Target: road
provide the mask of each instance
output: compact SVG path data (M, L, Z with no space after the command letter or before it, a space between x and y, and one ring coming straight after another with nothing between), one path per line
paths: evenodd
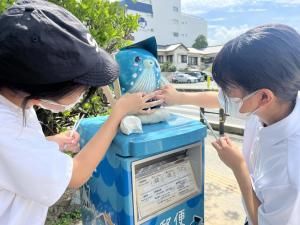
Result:
M190 83L179 83L177 84L173 83L172 85L177 89L183 89L187 90L191 89L194 90L209 89L209 88L214 90L218 89L218 87L216 83L217 82L211 81L210 87L207 86L207 82Z
M199 120L200 118L200 116L199 107L187 105L183 105L181 106L176 106L166 107L172 112L175 114L182 115L192 119L196 119ZM226 119L226 125L240 128L244 128L245 124L245 121L240 119L233 118L229 116ZM213 110L205 109L206 112L205 115L208 121L214 123L219 123L219 117L218 110Z
M231 170L222 163L213 147L212 148L211 142L215 139L210 135L208 135L205 142L206 143L205 148L205 225L242 225L245 219L245 215L241 201L241 195L236 181ZM241 148L242 144L242 137L233 135L229 135L234 142Z

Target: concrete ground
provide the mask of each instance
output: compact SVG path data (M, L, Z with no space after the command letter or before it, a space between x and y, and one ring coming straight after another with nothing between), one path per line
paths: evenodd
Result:
M212 81L211 82L209 87L207 84L207 82L190 83L172 83L172 84L176 89L181 90L194 90L209 89L214 89L214 90L218 89L216 82Z
M236 181L230 169L225 166L219 158L215 150L210 143L215 139L210 135L206 138L205 155L206 159L205 174L205 225L242 225L245 219L245 215L241 201L241 195ZM241 147L242 143L242 137L234 135L229 135L236 144Z

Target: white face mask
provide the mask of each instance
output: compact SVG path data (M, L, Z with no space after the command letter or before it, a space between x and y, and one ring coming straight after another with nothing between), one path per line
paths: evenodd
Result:
M218 97L220 103L223 109L224 107L225 111L225 112L231 116L242 119L246 119L250 116L256 113L259 109L259 107L255 110L252 112L244 113L240 113L240 110L244 102L245 101L256 94L259 91L256 91L248 95L241 99L242 98L232 98L225 95L221 89L220 89Z
M48 100L40 99L41 103L40 102L40 107L44 108L45 109L49 110L54 113L57 113L66 111L70 110L78 103L83 99L84 93L85 92L83 92L74 103L68 105L60 104L51 100ZM47 103L49 105L49 104L55 107L52 108L48 108L50 107L48 106L43 105L43 103Z

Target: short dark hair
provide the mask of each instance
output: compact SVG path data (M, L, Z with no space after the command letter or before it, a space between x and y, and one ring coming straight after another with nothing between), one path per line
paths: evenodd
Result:
M254 28L226 43L215 59L212 69L213 77L216 82L225 92L230 87L235 86L243 88L246 92L250 93L263 88L269 89L280 99L286 101L294 101L300 88L300 35L292 28L288 26L280 24L268 24Z

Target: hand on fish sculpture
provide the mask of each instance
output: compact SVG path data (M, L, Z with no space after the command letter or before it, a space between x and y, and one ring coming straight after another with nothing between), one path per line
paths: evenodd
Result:
M161 74L160 67L157 59L157 46L155 38L153 37L143 41L121 49L116 55L116 61L118 62L120 69L120 77L119 77L122 94L139 92L150 93L155 91L169 83ZM121 124L121 131L126 134L135 133L142 133L142 124L152 124L164 121L168 118L170 114L168 110L162 107L157 107L153 113L144 115L135 115L124 118ZM130 129L126 129L126 127L130 127Z

